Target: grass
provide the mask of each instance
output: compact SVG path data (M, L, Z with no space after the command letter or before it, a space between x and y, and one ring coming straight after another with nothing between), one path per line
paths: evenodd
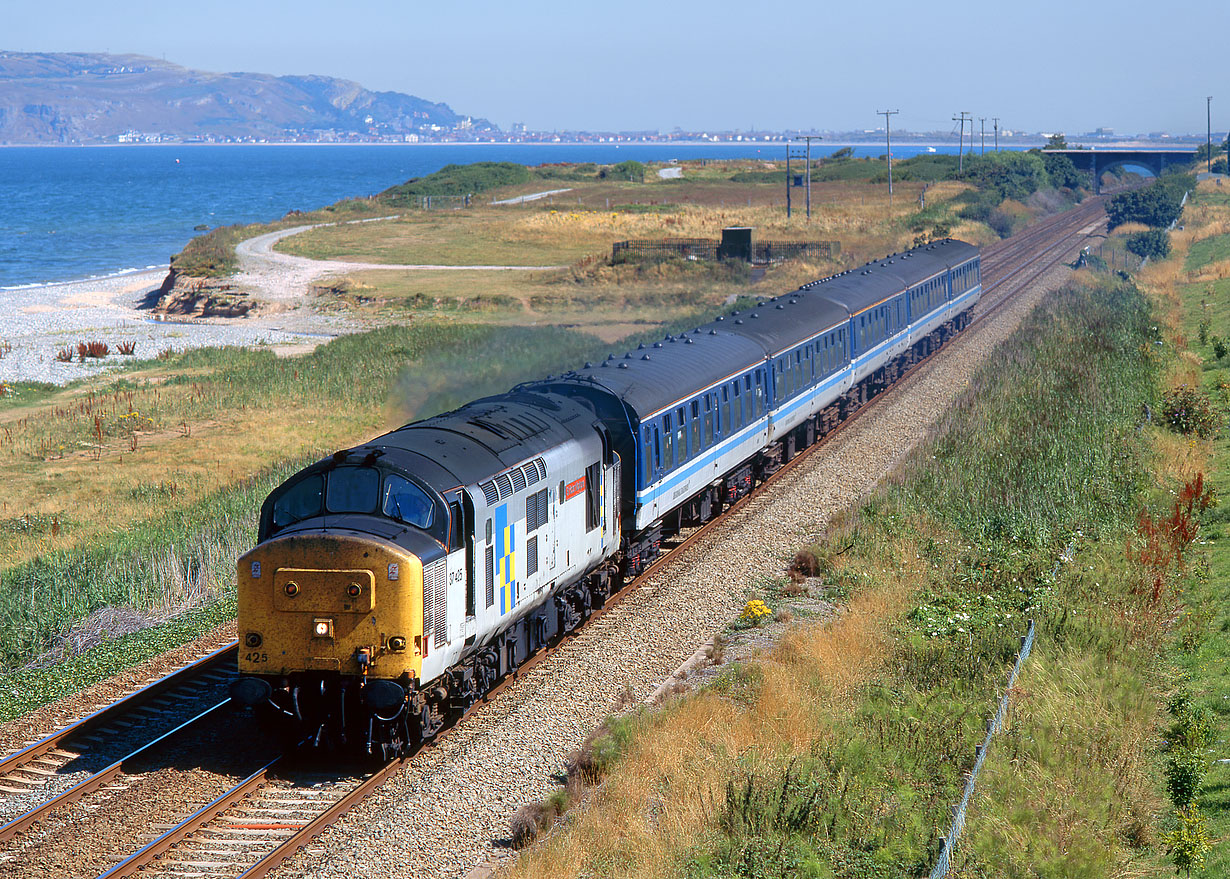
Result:
M0 467L6 489L0 520L0 662L10 669L30 659L79 620L102 607L121 606L165 612L216 598L233 582L233 560L255 540L255 515L265 495L293 470L322 455L417 416L426 416L596 356L602 344L592 336L565 329L423 324L342 337L299 359L279 359L269 351L200 349L140 367L125 377L60 391L46 404L8 413ZM490 353L479 365L472 356L476 347Z
M1089 278L1050 297L986 365L905 469L811 550L826 585L850 598L828 626L800 625L762 659L726 670L716 685L639 719L606 780L566 827L521 857L514 875L688 876L916 876L927 872L1001 685L1029 616L1039 617L1048 636L1063 639L1081 653L1068 658L1074 674L1099 667L1102 631L1114 618L1083 619L1104 598L1055 560L1072 542L1118 548L1131 526L1152 449L1138 422L1142 403L1153 398L1158 372L1148 305L1132 285ZM1087 845L1069 848L1067 865L1101 876L1141 858L1118 834L1127 807L1105 799L1108 782L1147 816L1159 800L1144 741L1108 735L1118 724L1137 733L1155 718L1157 684L1139 650L1125 660L1126 693L1088 704L1058 685L1068 702L1045 704L1098 743L1096 761L1085 750L1057 751L1063 766L1055 775L1071 788L1062 813L1085 821ZM1031 826L1042 817L1020 811L1008 841L980 834L968 865L972 875L993 874L1012 843L1045 830ZM1092 698L1119 682L1095 677L1083 694Z

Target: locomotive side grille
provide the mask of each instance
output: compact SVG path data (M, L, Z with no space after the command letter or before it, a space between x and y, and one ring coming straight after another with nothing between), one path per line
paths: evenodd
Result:
M545 479L547 474L544 459L540 457L533 462L538 471L539 479Z
M492 506L498 502L499 498L499 493L493 481L488 481L480 484L480 488L484 494L487 505Z
M502 500L511 496L513 492L512 484L508 474L501 474L494 479L499 492L499 499Z
M486 607L489 608L493 606L494 602L494 553L492 545L485 548L485 593Z
M447 615L446 611L447 589L446 564L444 558L424 568L424 597L423 601L424 617L424 637L434 635L434 647L438 649L447 642Z
M527 485L534 485L540 478L535 462L531 462L520 468L524 476Z
M510 475L514 492L522 492L526 487L526 479L524 474L520 468L516 468L510 471Z
M526 548L526 577L536 574L538 567L538 539L535 535L527 541Z

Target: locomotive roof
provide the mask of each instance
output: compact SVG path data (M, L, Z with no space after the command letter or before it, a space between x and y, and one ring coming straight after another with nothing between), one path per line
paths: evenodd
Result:
M447 413L409 424L374 439L354 450L354 454L362 455L373 449L381 449L389 458L441 491L460 485L480 482L564 442L593 431L573 430L572 424L588 427L595 419L592 413L574 400L551 394L512 393L478 400Z
M560 381L599 387L620 398L641 420L730 376L765 358L790 349L809 338L848 321L850 317L896 293L978 255L978 248L952 238L899 253L843 274L812 282L790 293L758 303L755 308L725 316L695 329L608 359L561 376Z

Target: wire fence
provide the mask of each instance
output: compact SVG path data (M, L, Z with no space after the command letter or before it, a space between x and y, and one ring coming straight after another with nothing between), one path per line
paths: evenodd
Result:
M942 842L941 852L934 867L929 875L929 879L941 879L948 874L951 857L964 826L969 803L972 797L977 778L984 762L987 750L994 735L1001 730L1015 683L1021 668L1029 656L1035 639L1035 623L1030 619L1027 634L1021 638L1021 646L1006 689L999 702L997 712L988 724L987 732L982 745L976 746L976 759L967 779L962 798L954 811L953 820L948 833Z
M612 262L619 262L631 259L665 259L718 260L722 257L720 240L697 238L669 238L658 240L631 240L614 243L612 249ZM773 264L792 259L808 258L813 259L833 259L840 251L840 243L836 241L804 242L784 242L764 241L751 244L751 262L755 264Z

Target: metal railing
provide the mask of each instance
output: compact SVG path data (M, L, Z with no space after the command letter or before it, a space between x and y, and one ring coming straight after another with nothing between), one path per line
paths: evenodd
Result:
M968 776L962 797L954 812L953 819L948 833L941 844L942 848L936 863L929 875L929 879L941 879L947 875L950 865L950 859L964 826L969 803L974 791L976 781L984 762L987 750L994 735L1002 729L1012 691L1022 666L1029 656L1035 639L1035 623L1030 619L1027 634L1021 638L1021 646L1006 688L993 718L989 721L986 735L982 744L976 747L976 757L974 765Z

